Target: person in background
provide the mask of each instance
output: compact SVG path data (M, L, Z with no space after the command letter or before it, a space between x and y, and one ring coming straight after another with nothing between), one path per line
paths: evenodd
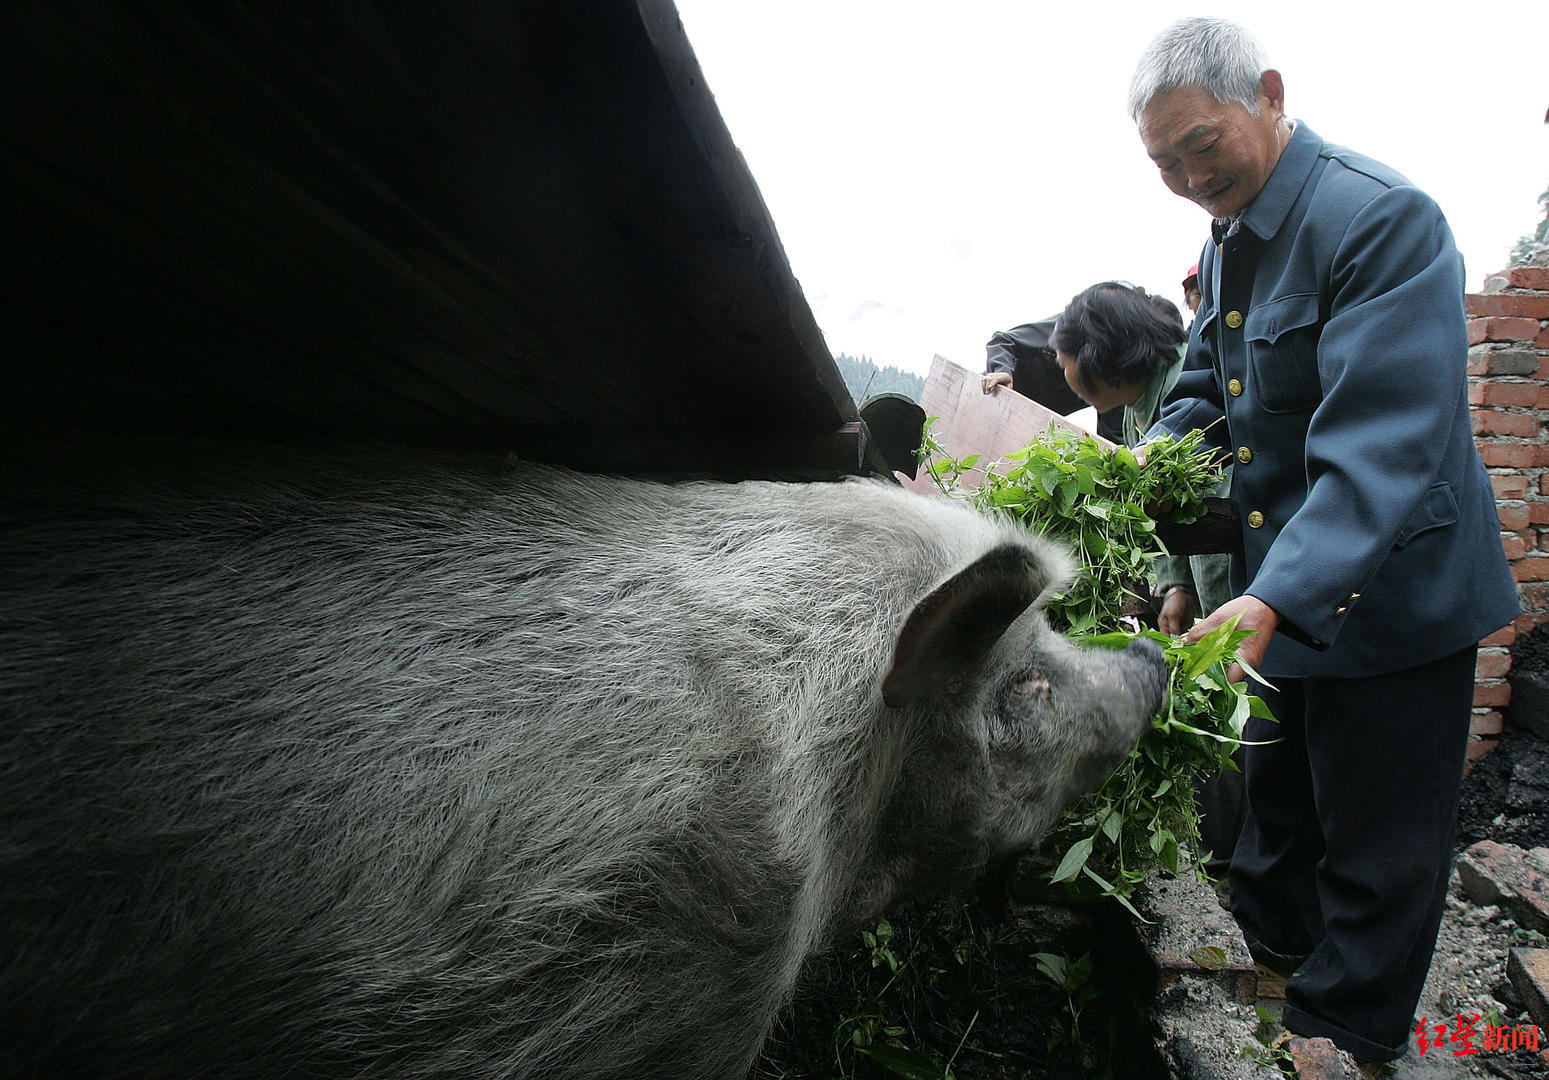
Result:
M1235 459L1231 495L1241 514L1243 547L1230 569L1233 598L1188 631L1194 640L1234 617L1251 631L1239 654L1274 686L1256 686L1280 722L1250 718L1245 756L1247 815L1229 872L1231 909L1266 977L1285 975L1283 1027L1299 1035L1328 1037L1371 1073L1406 1052L1445 902L1474 688L1477 644L1521 610L1501 545L1494 495L1472 438L1467 389L1463 267L1449 228L1436 203L1388 166L1329 143L1285 114L1285 82L1244 29L1226 20L1189 17L1163 30L1140 56L1128 100L1143 145L1168 189L1199 204L1214 220L1198 269L1202 297L1183 370L1151 435L1199 431Z
M1048 339L1059 316L1051 316L1042 320L995 332L986 345L986 367L980 383L983 393L993 395L1008 387L1063 416L1082 408L1083 400L1065 385L1053 363L1054 354ZM1098 410L1097 433L1110 441L1120 441L1122 422L1122 407L1104 411Z
M1185 304L1191 315L1197 314L1201 299L1201 291L1199 285L1199 268L1196 264L1191 266L1182 282Z

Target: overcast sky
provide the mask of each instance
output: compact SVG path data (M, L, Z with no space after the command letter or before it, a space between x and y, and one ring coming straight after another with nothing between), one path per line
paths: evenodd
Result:
M1054 314L1082 287L1107 278L1124 278L1181 302L1180 281L1209 233L1205 211L1167 192L1142 148L1123 101L1136 57L1159 29L1184 14L1219 14L1240 20L1261 40L1286 82L1287 112L1327 139L1384 161L1438 199L1465 256L1470 289L1507 265L1513 244L1543 218L1537 198L1549 185L1549 1L1497 0L1435 7L1357 0L1191 7L1125 0L961 0L932 4L877 0L676 0L680 15L722 113L764 196L788 257L831 349L924 374L935 352L977 370L992 331Z

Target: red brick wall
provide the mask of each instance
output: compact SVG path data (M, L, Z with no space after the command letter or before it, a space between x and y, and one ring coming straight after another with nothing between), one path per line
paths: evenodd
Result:
M1517 635L1549 621L1549 435L1543 422L1549 405L1549 267L1516 267L1491 280L1486 293L1467 295L1470 393L1475 438L1497 494L1503 545L1516 580L1524 612L1514 624L1482 642L1478 663L1470 759L1475 760L1493 747L1503 728L1503 709L1510 703L1510 648Z

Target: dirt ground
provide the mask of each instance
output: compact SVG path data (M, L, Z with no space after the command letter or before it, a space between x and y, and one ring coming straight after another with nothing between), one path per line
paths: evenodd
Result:
M1533 1024L1505 975L1506 953L1514 946L1542 944L1520 929L1508 913L1495 906L1477 906L1462 892L1455 877L1427 984L1418 1011L1439 1024L1445 1017L1454 1031L1456 1014L1498 1014L1508 1023ZM1549 744L1530 732L1509 726L1497 747L1476 764L1465 780L1459 820L1458 850L1485 839L1526 848L1549 845ZM1532 1055L1523 1051L1455 1056L1434 1046L1422 1054L1414 1046L1392 1075L1395 1080L1445 1080L1456 1077L1546 1078L1549 1073ZM1549 1050L1548 1032L1540 1032L1541 1047Z

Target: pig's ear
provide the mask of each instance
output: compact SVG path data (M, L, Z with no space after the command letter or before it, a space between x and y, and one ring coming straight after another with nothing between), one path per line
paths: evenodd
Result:
M892 666L882 684L884 702L891 707L902 707L925 698L955 691L977 670L980 661L1011 624L1038 599L1051 580L1042 562L1027 548L1007 544L990 551L929 594L911 612L897 639Z

